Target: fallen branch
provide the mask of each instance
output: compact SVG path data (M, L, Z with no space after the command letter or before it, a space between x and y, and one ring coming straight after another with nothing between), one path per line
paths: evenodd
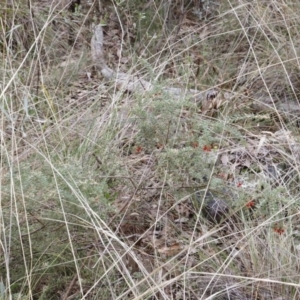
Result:
M107 66L104 58L103 45L103 31L101 25L96 25L94 28L94 32L93 36L91 40L91 48L92 56L94 64L98 71L100 71L106 80L114 80L118 89L134 93L135 92L151 91L155 87L152 83L145 80L129 74L121 72L116 72ZM181 96L186 95L192 96L196 101L200 101L205 100L209 98L216 97L218 92L215 90L211 90L203 92L196 90L191 89L187 90L181 88L171 87L169 88L165 88L164 91L169 93L177 97Z

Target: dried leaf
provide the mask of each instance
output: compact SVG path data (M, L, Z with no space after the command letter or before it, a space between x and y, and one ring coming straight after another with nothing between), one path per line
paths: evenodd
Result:
M186 217L182 217L173 221L175 222L173 223L187 223L189 220L190 219Z
M266 135L262 136L260 140L256 150L255 152L255 156L257 156L266 140L266 136L264 136Z
M221 157L221 160L222 164L226 166L226 164L227 166L229 162L229 158L227 154L223 154Z
M160 248L157 250L159 253L164 255L168 257L173 256L177 254L182 250L182 246L178 243L176 243L170 246L164 246Z

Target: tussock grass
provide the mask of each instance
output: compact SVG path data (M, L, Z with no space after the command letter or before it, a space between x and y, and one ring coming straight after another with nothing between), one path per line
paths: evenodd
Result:
M299 172L299 131L297 125L300 109L298 101L299 90L298 61L299 7L292 1L227 1L211 8L194 6L183 1L175 1L170 7L163 1L152 7L129 2L123 3L83 6L54 2L50 5L32 1L32 6L3 4L0 47L1 55L1 138L0 299L299 299L299 230L298 226ZM140 75L155 83L155 90L133 95L117 89L113 82L105 82L93 70L89 50L92 20L105 22L105 43L107 60L112 68ZM202 90L219 90L218 95L207 104L197 102L184 93L177 99L165 93L164 87L169 85ZM205 213L208 197L216 198L229 208L215 223ZM174 16L180 16L179 22L174 22Z

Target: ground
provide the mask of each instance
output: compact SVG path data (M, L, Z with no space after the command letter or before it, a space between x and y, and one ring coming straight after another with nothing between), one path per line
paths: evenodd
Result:
M177 0L170 7L167 1L154 1L146 5L137 1L100 1L96 3L31 1L29 5L2 3L1 66L1 238L0 299L18 299L299 299L299 241L298 209L299 152L299 84L298 39L300 26L297 5L292 1L261 1L255 4L244 1L217 2L213 5ZM153 88L149 90L130 90L123 85L121 89L115 78L105 79L91 53L92 28L101 23L104 33L104 60L111 69L150 82ZM170 86L179 89L179 95L170 92Z

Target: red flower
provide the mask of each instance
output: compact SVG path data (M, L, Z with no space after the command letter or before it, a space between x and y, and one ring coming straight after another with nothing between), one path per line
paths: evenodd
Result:
M242 182L238 182L237 185L237 187L241 187L242 186Z
M251 200L247 202L245 206L249 209L251 208L255 208L256 203L255 200Z
M213 148L209 145L205 145L203 148L203 151L208 152L210 152L212 149Z
M285 230L281 227L274 227L274 231L280 235L283 234Z
M141 146L137 146L136 149L136 153L140 153L143 149Z

